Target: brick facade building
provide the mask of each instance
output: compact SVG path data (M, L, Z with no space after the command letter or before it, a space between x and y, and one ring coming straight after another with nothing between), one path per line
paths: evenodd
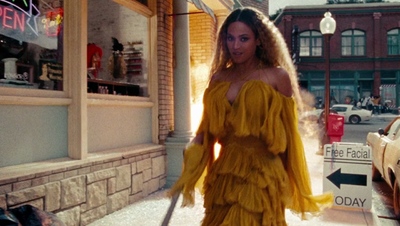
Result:
M284 36L287 43L293 54L297 54L297 67L301 86L309 91L317 97L323 98L325 90L324 84L325 78L324 40L319 28L319 24L325 12L329 10L336 21L337 27L330 41L330 52L331 96L339 103L344 103L349 96L354 102L371 95L376 96L381 96L381 105L387 104L393 107L400 105L400 68L399 59L400 3L370 3L368 4L344 4L313 6L292 6L284 8L283 12L274 21ZM299 36L294 35L296 28ZM294 46L296 39L299 46Z

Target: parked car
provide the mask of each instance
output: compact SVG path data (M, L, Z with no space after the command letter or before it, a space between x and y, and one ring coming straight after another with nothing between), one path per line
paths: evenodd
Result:
M393 201L394 211L397 218L400 219L400 150L400 117L397 117L391 121L385 129L380 129L376 132L369 132L366 139L366 144L371 147L372 155L372 180L375 181L379 180L383 178L388 185L392 188L393 192Z
M372 111L356 107L356 106L349 104L335 104L330 108L334 111L343 116L344 116L344 121L347 122L354 124L357 124L363 121L368 121L371 119L372 115Z

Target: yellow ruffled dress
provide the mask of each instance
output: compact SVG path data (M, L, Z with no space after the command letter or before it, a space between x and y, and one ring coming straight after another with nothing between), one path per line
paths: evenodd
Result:
M313 197L302 141L298 131L298 122L296 105L293 97L286 97L262 81L253 80L245 82L232 105L225 96L230 86L230 82L215 82L206 89L203 100L204 108L203 116L197 134L204 133L204 141L202 145L193 144L186 149L184 159L184 168L181 176L168 193L173 196L176 192L182 192L184 199L182 206L193 204L195 187L205 170L206 174L203 185L205 216L201 225L208 226L232 225L249 226L277 226L286 225L285 216L285 208L290 209L305 219L307 213L314 215L320 213L323 208L332 205L333 195L329 193ZM221 147L219 158L214 159L213 148L214 142L219 142Z

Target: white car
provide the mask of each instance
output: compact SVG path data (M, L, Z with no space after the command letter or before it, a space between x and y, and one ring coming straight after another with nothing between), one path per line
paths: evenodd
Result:
M397 218L400 219L400 169L399 165L400 155L400 117L396 117L384 130L380 129L376 132L369 132L366 141L367 145L371 147L373 160L372 163L372 180L375 181L382 179L390 186L393 192L393 206L394 212Z
M335 111L340 115L344 116L344 119L345 123L348 122L352 124L357 124L363 121L368 121L371 119L372 115L372 111L356 107L356 106L349 104L336 104L331 107L331 109Z

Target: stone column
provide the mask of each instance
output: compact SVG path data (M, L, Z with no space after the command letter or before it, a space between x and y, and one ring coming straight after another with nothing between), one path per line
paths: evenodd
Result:
M167 179L166 186L169 187L176 181L182 172L183 150L192 137L193 135L191 128L191 116L190 77L190 64L189 41L189 15L176 15L174 18L174 55L175 64L174 71L174 131L171 137L168 137L166 141L167 159ZM173 10L174 14L188 13L188 5L187 1L175 1L173 3Z

